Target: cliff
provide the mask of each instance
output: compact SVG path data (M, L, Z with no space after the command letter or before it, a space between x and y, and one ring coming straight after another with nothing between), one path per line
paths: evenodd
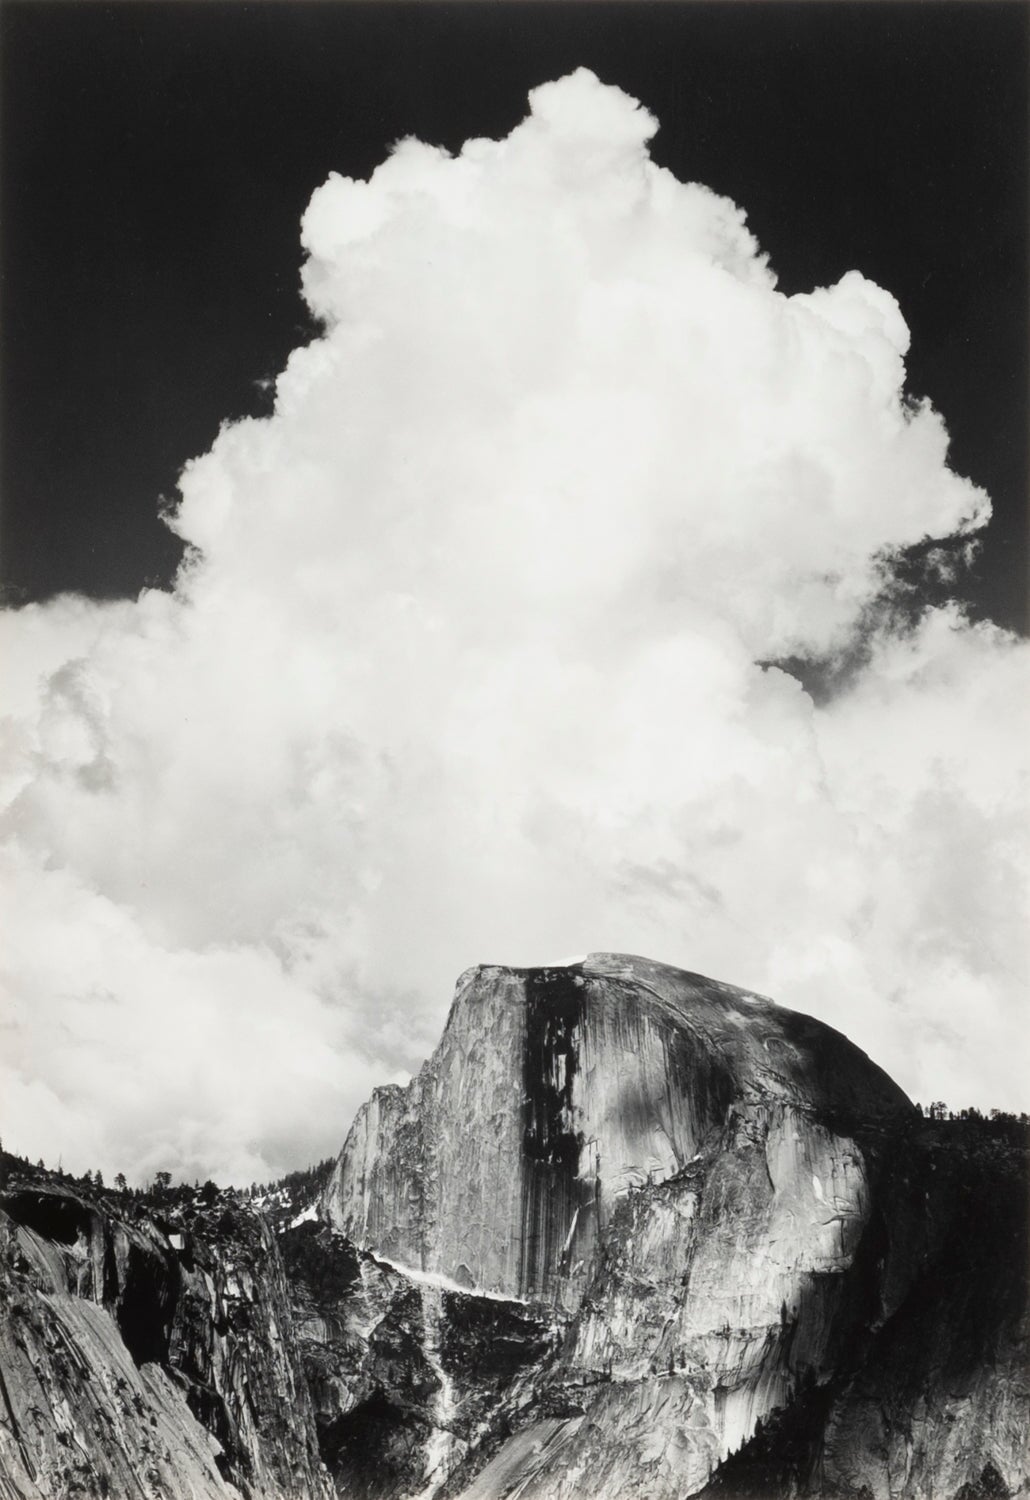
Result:
M14 1173L0 1195L0 1500L58 1500L62 1496L249 1497L253 1500L450 1500L598 1500L609 1495L708 1500L993 1500L1030 1495L1025 1128L1016 1121L924 1121L888 1077L839 1033L742 990L635 958L597 954L567 968L478 968L462 976L440 1046L408 1087L379 1089L360 1112L316 1204L183 1189L140 1204L125 1195L68 1189L39 1173Z
M289 1293L269 1223L222 1194L154 1213L118 1209L112 1200L97 1202L47 1183L15 1181L0 1197L0 1376L4 1408L0 1422L0 1495L22 1497L83 1495L196 1497L304 1497L327 1500L332 1492L319 1455L307 1387L293 1335Z
M522 1299L553 1317L558 1345L513 1433L484 1465L489 1442L452 1467L447 1492L471 1497L641 1495L653 1500L697 1494L720 1478L770 1494L852 1495L938 1500L996 1479L1002 1495L1027 1484L1025 1194L953 1154L947 1170L918 1144L919 1117L894 1083L843 1035L742 990L631 956L601 954L560 969L479 968L462 975L440 1047L409 1087L378 1090L355 1120L322 1203L328 1221L359 1244L405 1267L486 1294ZM972 1190L997 1202L993 1216L971 1225L965 1217ZM994 1286L998 1277L1007 1291L981 1295L973 1314L967 1285ZM1002 1229L981 1244L982 1232L1000 1217ZM806 1439L790 1430L784 1413L794 1413ZM966 1259L955 1257L965 1224Z
M378 1089L354 1122L324 1202L328 1219L352 1238L402 1262L482 1289L555 1301L566 1312L579 1307L613 1213L630 1191L669 1180L684 1169L732 1116L737 1120L769 1118L782 1171L801 1182L802 1163L788 1161L796 1137L801 1154L827 1150L827 1126L837 1121L845 1159L827 1166L830 1187L850 1200L862 1191L858 1175L844 1182L849 1165L862 1169L844 1133L849 1122L869 1122L911 1107L891 1080L837 1032L752 994L641 959L597 954L581 964L555 969L477 968L462 976L440 1046L411 1086ZM802 1139L794 1127L803 1118L817 1128Z

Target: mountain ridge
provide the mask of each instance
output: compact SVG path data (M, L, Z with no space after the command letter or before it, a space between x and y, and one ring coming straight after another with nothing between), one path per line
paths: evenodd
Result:
M924 1119L899 1088L841 1033L748 991L631 955L597 954L564 966L476 966L462 974L439 1046L410 1085L378 1088L358 1115L326 1184L248 1202L234 1191L175 1189L144 1200L49 1182L22 1164L0 1188L0 1376L0 1498L54 1500L65 1495L208 1497L212 1500L506 1500L596 1500L616 1494L648 1500L993 1500L1030 1494L1025 1126L1013 1121Z

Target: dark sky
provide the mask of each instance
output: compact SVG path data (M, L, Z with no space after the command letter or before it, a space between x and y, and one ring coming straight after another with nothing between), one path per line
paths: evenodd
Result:
M158 496L172 494L182 462L208 447L222 419L270 409L258 383L314 332L299 296L299 219L311 192L332 171L367 176L392 140L409 133L456 150L469 135L502 136L524 116L527 90L583 64L640 99L662 121L652 154L682 178L699 180L741 203L786 292L831 283L853 266L896 294L913 334L908 390L931 398L949 423L953 466L989 490L997 512L968 594L976 613L1027 629L1027 150L1028 6L991 0L689 4L320 3L6 0L2 7L2 534L6 596L13 604L72 588L98 596L134 595L143 584L170 580L179 546L157 519Z

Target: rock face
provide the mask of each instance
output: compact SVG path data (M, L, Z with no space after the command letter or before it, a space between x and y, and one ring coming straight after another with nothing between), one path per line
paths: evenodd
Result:
M372 1255L360 1253L327 1227L309 1224L284 1239L283 1254L295 1292L297 1333L312 1395L320 1446L339 1494L382 1497L430 1493L491 1435L506 1431L514 1416L532 1404L541 1369L555 1353L557 1329L545 1312L502 1297L478 1296L404 1273Z
M636 957L597 955L566 968L478 968L462 976L441 1045L411 1086L378 1090L356 1119L323 1200L326 1218L356 1243L412 1270L548 1310L559 1332L559 1353L541 1371L526 1420L484 1467L481 1452L452 1470L449 1491L474 1497L640 1495L655 1500L700 1493L781 1414L809 1402L807 1477L781 1466L764 1492L827 1494L941 1498L995 1475L1007 1495L1026 1483L1029 1409L1019 1362L1026 1336L1021 1250L1010 1232L1001 1259L1016 1295L985 1313L998 1338L965 1359L962 1403L955 1405L956 1375L942 1375L939 1337L911 1309L934 1302L927 1273L942 1251L943 1219L923 1212L930 1195L910 1150L915 1111L892 1081L839 1033L754 995ZM916 1318L903 1357L892 1353L900 1326ZM756 1455L748 1482L773 1469ZM952 1214L959 1196L954 1182L945 1196Z
M408 1088L380 1088L359 1114L315 1210L268 1213L212 1189L147 1208L22 1178L0 1193L0 1500L55 1500L67 1496L402 1500L595 1500L618 1495L674 1500L990 1500L1029 1495L1026 1131L1018 1122L925 1121L875 1064L834 1031L752 994L640 959L598 954L570 967L472 970L462 977L440 1046Z
M569 1313L581 1304L612 1216L629 1191L665 1182L685 1170L732 1112L739 1121L761 1115L772 1132L770 1168L782 1178L778 1209L786 1211L788 1190L811 1198L817 1166L827 1169L826 1190L849 1200L836 1224L846 1223L862 1190L860 1158L842 1134L839 1159L823 1159L833 1148L823 1122L880 1118L908 1107L902 1092L843 1036L757 996L641 959L597 954L579 965L556 969L478 968L462 976L441 1045L411 1086L378 1089L353 1124L325 1201L328 1220L354 1239L404 1263L491 1291L552 1301ZM846 1233L838 1227L823 1234L823 1258L836 1256ZM811 1118L823 1133L800 1128Z
M333 1494L319 1456L307 1385L294 1341L288 1289L270 1227L261 1217L220 1202L215 1212L198 1211L188 1228L163 1230L147 1215L135 1221L55 1188L21 1187L0 1199L1 1300L0 1355L4 1408L0 1429L0 1496L82 1495L195 1497L302 1495L320 1500Z
M706 1497L798 1494L973 1500L1027 1494L1030 1465L1030 1320L1027 1297L1027 1162L1025 1125L971 1121L923 1122L892 1137L880 1177L880 1219L862 1270L876 1301L863 1339L841 1359L825 1384L813 1385L773 1419L767 1430L730 1460Z

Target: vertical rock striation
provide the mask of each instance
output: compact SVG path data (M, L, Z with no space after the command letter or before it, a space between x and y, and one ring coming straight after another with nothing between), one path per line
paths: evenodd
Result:
M754 995L638 958L596 955L569 968L471 970L461 978L441 1045L408 1089L378 1090L357 1117L323 1201L328 1220L358 1243L411 1266L490 1291L548 1301L569 1314L577 1309L594 1274L612 1216L629 1192L674 1178L722 1135L732 1111L740 1141L770 1137L765 1170L777 1174L776 1213L786 1214L791 1193L804 1205L810 1227L813 1165L826 1165L828 1192L848 1199L834 1223L860 1212L861 1151L845 1134L849 1120L867 1123L910 1108L900 1090L843 1036ZM843 1163L823 1163L831 1133L850 1163L854 1182L846 1182ZM821 1236L838 1247L848 1237L838 1226Z
M54 1500L73 1495L179 1500L583 1500L1016 1500L1030 1500L1027 1259L1027 1128L1017 1120L923 1120L887 1076L837 1032L741 990L633 957L596 955L568 967L478 968L462 976L440 1046L408 1088L378 1089L359 1114L319 1202L254 1208L214 1189L161 1195L144 1207L112 1194L71 1193L29 1169L0 1194L0 1500Z
M962 1423L991 1419L1002 1434L989 1446L946 1438L955 1418L924 1342L907 1354L910 1370L928 1366L903 1397L873 1374L883 1341L876 1333L920 1297L935 1235L896 1188L915 1113L898 1087L840 1033L747 992L638 958L603 953L564 968L479 968L462 975L440 1047L409 1087L376 1096L354 1123L322 1203L328 1221L371 1253L391 1254L416 1273L521 1300L556 1321L561 1349L538 1372L535 1394L500 1450L472 1445L449 1477L447 1492L496 1500L507 1493L561 1499L614 1494L676 1500L719 1482L786 1412L822 1411L810 1434L807 1478L781 1469L768 1494L811 1493L832 1474L831 1494L936 1500L996 1472L1005 1494L1028 1468L1013 1434L1028 1417L1025 1388L973 1374ZM929 1424L898 1458L898 1431L925 1411ZM1013 1337L1002 1338L1011 1375Z
M24 1498L81 1495L194 1497L298 1495L323 1500L332 1493L319 1455L308 1392L293 1336L288 1289L269 1224L226 1199L163 1228L147 1214L133 1219L61 1189L24 1186L0 1197L0 1377L4 1389L0 1419L0 1495Z

